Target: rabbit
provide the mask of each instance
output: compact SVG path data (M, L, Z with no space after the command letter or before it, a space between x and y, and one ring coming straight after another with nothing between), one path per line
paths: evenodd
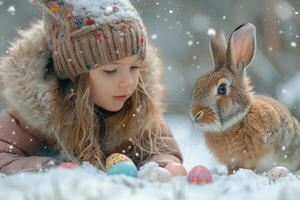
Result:
M254 57L256 49L256 30L253 24L248 23L240 26L233 31L227 44L223 30L216 31L210 42L210 48L213 60L214 70L200 77L196 82L192 92L191 108L190 113L192 121L204 134L204 138L207 146L221 163L225 164L230 175L235 172L240 168L250 169L256 172L264 172L276 165L284 166L293 171L300 169L300 125L298 120L290 114L288 108L270 97L254 95L249 79L246 74L246 70L250 65Z

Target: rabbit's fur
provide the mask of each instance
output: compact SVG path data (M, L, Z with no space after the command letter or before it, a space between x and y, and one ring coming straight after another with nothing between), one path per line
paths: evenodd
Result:
M252 91L249 80L246 75L246 68L250 66L255 53L256 45L255 27L251 24L246 24L237 28L231 35L227 46L224 31L216 31L215 36L211 38L211 42L210 46L215 67L213 71L203 76L198 79L193 90L191 110L191 118L204 133L207 146L221 162L227 166L229 174L240 168L248 168L260 172L267 170L276 165L285 166L291 170L296 170L300 168L300 125L298 120L290 114L289 110L283 105L271 98L263 96L256 96Z

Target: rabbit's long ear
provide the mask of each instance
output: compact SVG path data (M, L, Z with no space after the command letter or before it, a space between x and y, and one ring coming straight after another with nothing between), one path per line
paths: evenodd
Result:
M217 70L224 66L225 62L226 51L227 47L226 38L224 33L222 30L218 30L215 35L211 37L210 42L210 47L211 53L214 63L215 69Z
M233 31L229 40L229 43L227 53L227 59L230 70L234 72L242 75L244 73L244 69L246 69L251 63L254 57L256 48L256 31L255 26L249 23L248 24L242 25Z

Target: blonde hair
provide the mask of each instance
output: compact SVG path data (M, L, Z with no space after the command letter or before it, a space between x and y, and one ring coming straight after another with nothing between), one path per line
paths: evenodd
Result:
M166 145L160 140L164 123L162 118L163 106L161 100L153 99L151 94L146 89L144 82L144 74L148 72L142 69L137 89L124 105L121 111L108 118L101 121L101 115L97 115L97 108L90 100L89 73L87 73L77 76L74 81L68 80L60 80L62 110L60 122L60 131L56 134L56 138L60 146L71 160L75 162L87 161L104 170L105 162L105 154L103 150L102 142L100 136L103 127L108 129L104 132L111 133L118 133L124 140L129 139L133 144L133 153L138 152L139 160L135 161L139 166L152 155L163 153L163 151L170 151ZM158 91L149 91L154 93L161 92L158 87ZM135 155L129 155L132 159Z

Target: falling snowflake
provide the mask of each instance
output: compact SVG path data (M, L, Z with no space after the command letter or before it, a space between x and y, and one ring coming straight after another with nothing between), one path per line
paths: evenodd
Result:
M172 71L172 66L169 66L167 67L168 71Z
M189 40L187 44L189 45L187 46L192 46L193 45L193 41L191 40Z
M207 30L207 34L209 37L213 37L217 34L216 33L215 29L211 28Z
M3 1L0 1L0 6L4 5L3 4Z
M293 41L290 43L291 47L296 47L297 45L297 43Z
M225 20L226 18L226 16L222 16L222 19Z
M9 6L7 10L11 15L15 15L15 12L16 10L14 6L10 6L10 8Z
M152 34L151 37L152 40L156 40L158 36L156 35L158 34Z

